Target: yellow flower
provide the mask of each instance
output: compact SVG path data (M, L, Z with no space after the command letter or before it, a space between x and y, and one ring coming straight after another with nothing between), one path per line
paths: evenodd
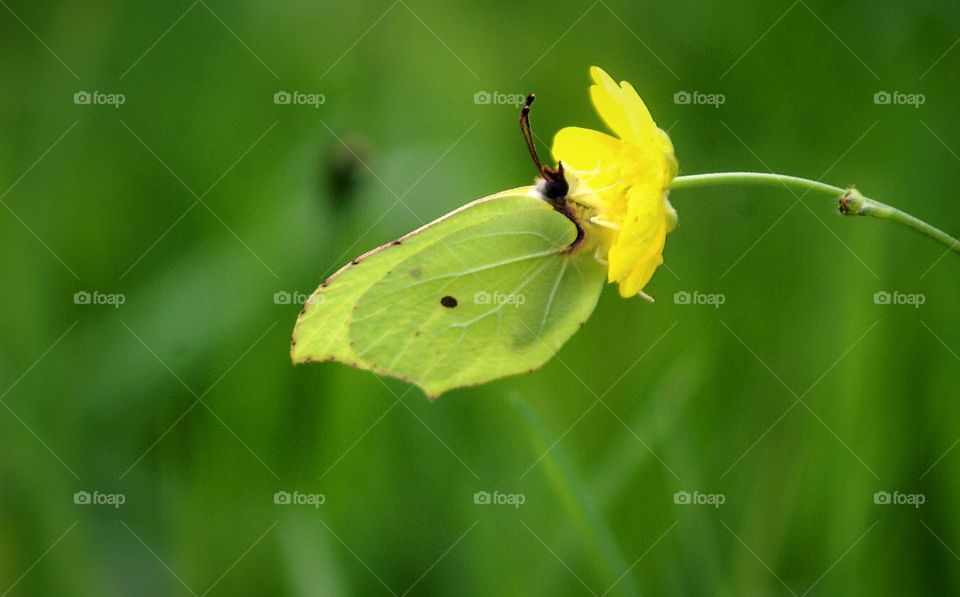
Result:
M595 109L619 139L597 131L576 127L566 127L556 134L552 149L553 157L578 179L577 186L571 189L572 200L588 206L593 213L590 222L603 239L599 251L604 252L608 265L608 282L618 282L620 294L625 297L637 295L649 281L657 267L663 263L662 253L666 236L676 225L677 215L667 198L669 184L678 171L672 145L666 133L657 127L643 102L630 83L624 81L618 86L606 72L595 66L589 70L593 81L590 92Z

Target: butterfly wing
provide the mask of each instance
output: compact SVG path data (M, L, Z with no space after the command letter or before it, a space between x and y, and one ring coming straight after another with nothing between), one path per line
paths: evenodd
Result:
M451 388L475 384L535 369L548 361L593 312L605 279L605 270L593 257L593 251L582 245L572 252L564 251L576 239L577 229L569 219L521 188L478 200L406 236L355 260L322 285L302 312L294 331L292 354L294 361L335 360L416 383L432 398Z

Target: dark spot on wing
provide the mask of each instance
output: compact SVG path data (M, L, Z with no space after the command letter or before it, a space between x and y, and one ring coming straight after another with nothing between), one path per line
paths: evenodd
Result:
M454 308L458 305L458 301L453 297L448 295L441 298L440 302L444 307L449 308Z
M420 277L422 271L418 268L416 268L409 271L411 276L416 278Z
M392 240L392 245L394 246L402 244L402 241L398 239L393 241Z
M355 265L354 266L360 263L361 259L360 258L356 258L351 261L351 265Z

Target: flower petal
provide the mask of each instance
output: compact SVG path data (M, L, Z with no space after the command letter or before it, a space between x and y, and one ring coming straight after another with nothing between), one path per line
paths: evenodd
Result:
M644 144L661 145L660 133L649 111L631 83L622 80L619 87L603 69L595 66L589 70L594 83L590 90L595 107L608 126L622 139Z
M622 81L620 97L624 111L630 123L631 131L631 140L641 145L661 146L660 132L643 101L629 82Z
M577 127L566 127L556 133L552 147L552 153L555 160L563 162L565 167L576 171L578 175L582 178L598 171L603 168L613 166L619 151L619 141L607 134L589 129Z
M665 178L664 186L668 186L677 173L679 168L677 160L675 156L672 142L666 132L658 128L659 138L659 147L666 160L666 168L664 172Z
M624 107L621 89L603 69L593 66L590 70L590 74L595 84L590 87L590 94L595 108L608 127L622 139L633 139L633 128Z
M667 202L660 189L652 186L640 187L635 186L628 192L626 213L620 224L621 228L608 254L609 267L607 280L619 282L620 286L620 294L625 297L635 296L646 285L659 265L663 262L662 253L668 226L667 215Z

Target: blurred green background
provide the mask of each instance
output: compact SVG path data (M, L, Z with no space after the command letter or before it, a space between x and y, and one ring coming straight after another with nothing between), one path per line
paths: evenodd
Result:
M667 243L666 262L647 289L658 301L623 300L608 286L592 319L548 365L533 374L453 392L431 405L416 388L336 364L291 367L288 341L302 297L347 260L475 198L530 182L534 173L518 132L512 96L537 91L533 128L544 141L567 124L602 128L586 94L591 63L633 83L674 142L683 173L767 169L858 188L956 234L960 232L958 91L960 5L938 2L592 2L360 3L183 1L150 3L4 0L0 5L0 275L0 595L6 595L677 594L759 595L946 594L960 590L958 403L960 326L956 297L960 261L929 240L884 221L839 218L832 199L773 188L684 189L671 195L682 222ZM723 294L723 306L676 304L676 292ZM723 105L675 103L675 93L723 94ZM474 503L478 492L523 497L521 506ZM874 102L883 93L923 94L923 105ZM875 303L878 291L923 299L922 306ZM723 504L678 503L677 491ZM274 103L283 90L306 103Z

